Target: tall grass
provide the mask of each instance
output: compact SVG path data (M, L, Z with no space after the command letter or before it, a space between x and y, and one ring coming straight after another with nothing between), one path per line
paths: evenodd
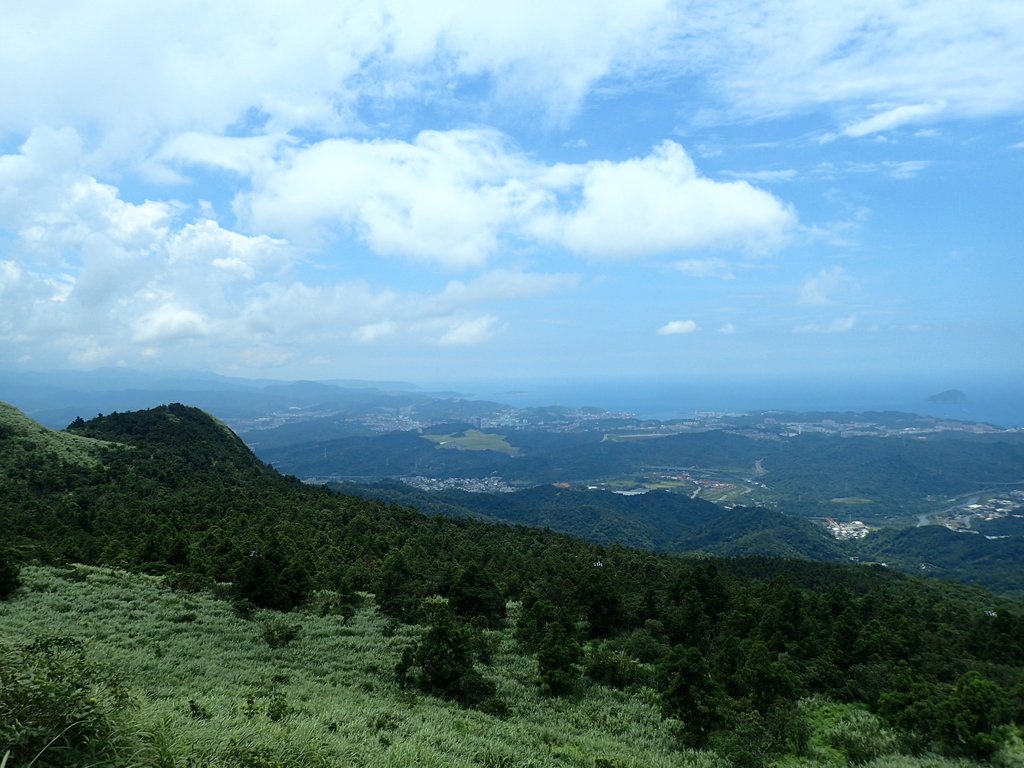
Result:
M673 722L662 720L656 693L642 686L624 691L583 684L574 696L555 700L539 693L535 660L519 653L509 629L494 634L497 650L484 672L508 707L510 715L500 718L398 687L391 674L402 650L419 636L419 628L395 624L375 611L371 596L351 619L329 611L330 600L314 598L308 609L284 615L258 611L243 619L230 604L209 594L182 594L167 589L161 578L85 566L58 568L27 566L21 572L26 587L0 607L0 646L23 646L43 635L80 639L91 662L98 663L128 699L120 723L122 764L171 768L200 765L263 768L317 766L445 766L623 768L727 768L729 762L713 753L678 749ZM870 714L851 706L813 699L802 705L814 731L808 755L783 761L790 767L868 765L872 768L959 768L968 764L933 758L910 758L895 754L895 742ZM29 763L22 755L4 755L7 745L0 745L0 768L21 768ZM1003 757L1003 764L1020 768L1019 753Z
M238 617L230 604L207 594L179 594L165 588L161 579L109 569L78 566L66 569L23 567L24 588L14 600L0 605L0 642L23 645L42 635L59 635L83 641L90 657L121 682L133 700L124 728L141 735L137 741L151 764L253 765L472 766L675 766L685 757L675 749L670 727L661 721L655 697L647 691L635 695L594 686L567 700L545 698L537 691L535 661L518 653L509 633L501 633L492 665L484 670L510 708L510 717L500 719L397 687L391 673L403 649L419 635L417 627L396 626L376 612L370 601L350 619L312 609L283 616L257 611L250 620ZM274 648L266 639L266 624L282 621L299 628L291 640Z

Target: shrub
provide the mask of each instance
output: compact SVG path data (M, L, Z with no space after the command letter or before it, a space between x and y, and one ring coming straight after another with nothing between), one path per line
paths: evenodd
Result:
M301 624L295 623L290 623L281 619L273 619L262 624L261 635L265 642L272 648L281 648L286 646L298 637L302 628Z
M6 553L0 553L0 600L8 599L21 585L20 574L20 569L17 563Z
M126 703L126 697L121 687L98 667L87 660L81 642L67 638L45 637L27 646L0 646L0 741L10 752L10 765L59 766L115 763L119 745L125 747L125 740L119 733L119 713Z
M589 649L584 662L584 670L587 676L596 683L617 688L625 688L631 685L648 683L650 676L642 665L625 654L610 649L603 644Z
M842 752L851 764L861 764L897 750L897 737L895 733L883 727L876 716L865 711L855 711L846 715L835 724L826 735L828 744Z

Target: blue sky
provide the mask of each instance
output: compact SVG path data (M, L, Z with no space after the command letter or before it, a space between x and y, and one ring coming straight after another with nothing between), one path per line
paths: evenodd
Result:
M7 370L66 368L206 369L229 375L446 381L571 376L799 375L1024 374L1024 3L949 0L802 2L472 2L467 0L270 3L24 3L6 11L0 37L0 367Z

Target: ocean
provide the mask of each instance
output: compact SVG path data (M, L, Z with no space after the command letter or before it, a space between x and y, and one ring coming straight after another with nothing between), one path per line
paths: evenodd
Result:
M1007 428L1024 428L1024 384L1016 380L1002 379L931 378L891 380L843 377L824 378L758 379L723 377L685 378L615 378L537 379L518 381L461 382L447 386L476 398L503 402L518 407L561 405L571 407L591 406L618 413L631 413L642 418L665 420L688 417L700 412L742 412L768 410L805 411L899 411L944 418L984 422ZM967 398L961 403L930 402L929 397L953 389L963 392Z

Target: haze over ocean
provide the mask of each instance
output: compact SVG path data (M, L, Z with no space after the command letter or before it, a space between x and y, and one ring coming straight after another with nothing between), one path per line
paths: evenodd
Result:
M1024 427L1024 398L1019 385L1010 378L991 377L968 380L956 376L949 379L937 378L880 379L843 377L803 379L774 377L762 379L722 377L668 378L589 378L539 379L519 381L445 383L444 387L478 398L505 402L518 407L561 405L573 407L593 406L615 412L629 412L641 417L665 420L689 416L696 412L738 412L760 410L815 411L900 411L945 418L985 422L1008 428ZM968 400L959 404L928 402L931 396L952 389L963 391Z

